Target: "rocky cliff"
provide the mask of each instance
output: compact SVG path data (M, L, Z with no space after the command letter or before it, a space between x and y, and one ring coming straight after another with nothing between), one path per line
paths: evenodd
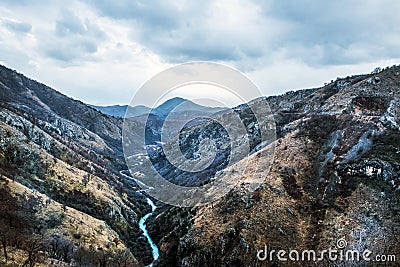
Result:
M158 172L174 183L189 186L212 183L214 175L237 179L237 185L216 202L193 208L182 208L156 203L158 207L147 221L147 229L161 252L155 266L315 266L313 262L281 262L276 257L271 260L261 260L257 258L258 251L266 247L270 250L322 250L336 247L338 240L344 240L347 249L371 250L374 254L393 254L400 260L399 234L400 230L400 66L395 66L369 74L340 78L320 88L289 92L283 95L256 99L232 110L243 120L245 132L232 143L239 146L247 138L250 152L228 164L230 149L226 131L219 124L209 120L189 124L177 136L171 136L171 141L178 141L182 153L189 159L196 159L201 139L208 138L215 142L218 156L211 166L213 171L190 175L171 169L161 149L151 154L151 162ZM1 264L12 266L35 264L46 266L74 264L78 266L142 266L152 262L150 246L138 227L139 218L151 211L142 194L136 193L136 185L119 172L127 168L122 153L122 119L105 115L81 102L69 98L46 86L2 66L0 70L0 219ZM274 141L262 142L259 125L250 108L269 104L272 114L265 121L274 121ZM325 259L317 263L322 266L344 266L373 265L367 261L331 262ZM244 161L249 162L249 168L257 171L241 175L231 169L240 169ZM255 174L262 177L262 184L255 188L250 187ZM150 128L150 138L158 138L158 120L156 127ZM143 156L131 159L138 162L137 173L146 172L139 162ZM272 145L275 152L271 164L266 156ZM129 120L133 128L143 122L139 120ZM215 115L216 120L224 116L223 112ZM396 265L392 262L387 262L386 266Z
M138 227L139 218L150 209L142 195L136 193L133 184L118 172L126 167L122 156L121 136L122 119L107 116L79 101L73 100L46 86L0 65L0 176L1 201L0 232L3 248L2 263L13 265L34 264L51 265L51 262L72 263L82 266L97 266L103 264L134 266L150 263L152 259L150 247Z
M240 183L226 195L214 203L195 208L164 207L153 220L149 230L160 247L161 257L158 266L285 266L314 266L312 262L281 262L275 257L271 260L260 261L256 253L267 246L271 250L322 250L335 247L340 238L346 241L347 249L371 250L374 254L394 254L399 260L400 250L398 239L400 232L400 121L399 117L400 97L400 66L394 66L371 74L340 78L320 88L290 92L280 96L263 98L255 101L268 102L275 117L277 132L274 160L270 171L264 173L264 183L255 190L250 190L246 182ZM365 261L329 262L326 258L318 263L322 266L353 266L372 264ZM252 162L263 162L262 152L266 147L246 158ZM242 177L242 179L251 181L252 177ZM396 266L392 261L385 266Z

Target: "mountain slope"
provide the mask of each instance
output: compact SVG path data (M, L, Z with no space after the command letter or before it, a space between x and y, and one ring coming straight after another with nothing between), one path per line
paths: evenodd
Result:
M217 143L222 152L215 163L220 176L237 178L237 185L218 201L196 208L179 208L161 204L147 221L147 229L160 250L160 257L155 266L277 266L286 265L277 259L263 261L256 258L257 251L266 247L277 250L304 249L320 250L334 248L339 239L344 238L349 249L371 249L374 254L392 254L399 258L400 208L400 118L400 66L394 66L377 73L341 78L321 88L290 92L280 96L258 98L234 109L246 126L246 134L234 141L249 138L251 153L236 161L232 166L224 165L227 158L224 144L226 132L211 121L199 121L170 136L179 139L182 153L189 158L194 158L201 138L209 137ZM126 168L122 154L121 139L122 119L105 115L81 102L76 101L4 67L0 67L0 237L3 250L0 254L1 264L8 266L36 264L43 266L64 265L71 263L81 266L143 266L152 262L151 248L138 226L139 218L151 211L142 195L137 193L134 183L119 173ZM166 167L164 154L157 152L151 155L154 166L172 182L188 186L210 183L213 173L182 174ZM276 125L276 140L273 144L261 143L256 122L248 107L267 104L271 107ZM159 128L175 100L160 109L161 116L151 114L153 139L159 135ZM258 164L268 166L265 152L275 145L275 158L270 170L254 168ZM230 170L234 168L241 169L246 159L257 173L241 176ZM265 178L263 184L255 190L248 186L254 178L254 174ZM143 118L138 117L125 121L133 128L140 128ZM343 262L333 263L324 259L319 266L341 266ZM290 266L306 266L315 264L310 262L289 262ZM368 264L364 261L352 262L345 265ZM389 261L386 266L397 266ZM178 104L185 100L177 99Z
M132 107L128 109L128 105L123 105L103 106L99 106L89 105L92 107L107 115L122 118L126 117L125 116L129 117L133 117L142 115L148 113L151 109L147 107L142 105ZM128 114L126 114L127 109L129 110Z
M50 88L2 66L0 66L0 163L2 202L9 199L10 205L2 205L0 220L0 233L5 250L0 261L23 266L24 261L35 261L46 266L46 262L55 260L65 262L87 259L83 266L96 266L102 262L111 262L120 258L126 259L128 266L148 264L152 259L150 246L142 236L138 224L139 218L150 210L143 196L135 192L133 183L122 176L119 171L126 168L123 159L121 141L122 119L107 116L79 101L73 100ZM33 257L37 252L37 248L47 252L50 257ZM49 210L55 210L55 215L44 215L41 211ZM18 240L27 240L14 243L15 234ZM14 220L24 222L20 224L13 224ZM10 256L16 248L18 253ZM30 251L34 243L35 251ZM25 193L21 194L22 187ZM35 208L30 210L24 207Z
M400 134L399 130L400 92L400 66L393 66L378 73L349 77L337 80L321 88L291 92L281 96L262 98L255 101L267 101L275 115L277 127L277 136L274 162L269 173L261 173L266 180L256 191L250 190L246 182L252 180L252 176L239 178L238 185L219 201L197 208L164 207L153 220L149 228L151 233L161 249L161 256L158 266L280 266L286 264L275 258L262 261L257 259L257 252L266 246L271 250L315 250L334 249L337 241L343 237L347 243L347 249L372 250L373 254L394 254L398 260L400 249L398 239L400 232ZM250 168L265 161L262 152L266 147L245 159L250 161ZM341 266L339 262L329 262L326 257L319 266ZM312 266L311 262L291 262L290 266ZM348 264L369 264L363 260ZM394 262L388 262L386 266L395 266ZM232 175L228 170L222 175Z
M120 143L121 133L120 129L123 122L119 119L107 117L94 109L81 102L65 96L55 90L8 69L0 65L0 97L3 103L9 107L28 114L48 123L50 128L53 126L57 132L57 128L66 128L62 134L67 135L76 140L81 141L82 145L86 145L85 140L95 139L99 137L105 141L108 147L112 150L111 152L118 156L121 150ZM86 129L83 133L73 133L68 131L68 127L73 127L76 125Z

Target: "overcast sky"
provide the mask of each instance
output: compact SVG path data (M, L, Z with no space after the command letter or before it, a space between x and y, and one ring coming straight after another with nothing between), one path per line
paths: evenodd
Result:
M0 62L5 65L40 81L70 96L92 104L107 105L128 103L136 90L149 78L168 67L189 61L212 61L224 63L240 70L250 77L265 95L275 95L286 91L320 86L339 76L371 72L376 66L386 66L400 63L400 1L371 1L365 0L309 1L305 0L289 1L238 1L234 0L218 1L153 1L113 0L57 1L1 0L0 5Z

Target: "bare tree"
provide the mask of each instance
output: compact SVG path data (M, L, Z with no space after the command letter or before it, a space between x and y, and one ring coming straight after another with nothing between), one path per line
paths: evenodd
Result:
M69 263L72 261L74 253L74 247L73 243L69 240L62 239L61 237L57 236L53 236L51 239L46 241L45 244L45 248L47 252L49 257L52 258Z
M8 180L4 184L0 184L0 243L1 243L4 256L6 263L8 260L7 246L8 244L9 234L12 223L12 219L13 209L15 209L15 204L16 200L11 194L10 188L8 186Z
M5 259L6 264L8 260L7 245L8 235L9 229L8 225L5 224L0 222L0 241L2 245L4 257Z
M121 250L116 253L113 257L114 259L113 266L124 267L132 267L137 265L134 258L133 257L129 250L125 249L126 250Z
M24 249L28 255L26 260L25 261L22 266L26 266L33 267L43 259L43 255L39 252L42 250L43 246L40 238L36 236L33 236L25 242Z
M82 181L83 187L84 185L85 189L90 181L90 174L87 174L83 176Z
M101 249L96 253L97 262L97 266L102 267L108 267L110 262L112 258L110 253Z

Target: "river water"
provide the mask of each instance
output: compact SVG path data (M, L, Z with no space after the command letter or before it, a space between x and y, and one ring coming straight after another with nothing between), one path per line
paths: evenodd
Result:
M150 198L146 197L147 201L147 203L151 206L152 210L152 211L141 218L139 222L139 228L143 231L143 235L147 238L149 244L150 244L152 251L153 258L153 262L157 260L159 257L159 252L158 248L149 235L147 230L146 227L146 221L153 213L156 209L157 208L153 202ZM151 263L151 264L147 266L153 266L153 263Z
M142 217L139 222L139 228L142 230L143 234L146 238L151 247L152 251L153 261L148 267L152 267L154 262L159 258L159 250L158 248L151 238L146 228L146 222L149 217L152 216L153 212L155 211L157 207L149 197L145 196L142 192L138 191L137 192L146 198L147 202L151 207L151 212ZM132 180L136 181L135 179L125 174L124 171L120 171L120 174L129 179Z

